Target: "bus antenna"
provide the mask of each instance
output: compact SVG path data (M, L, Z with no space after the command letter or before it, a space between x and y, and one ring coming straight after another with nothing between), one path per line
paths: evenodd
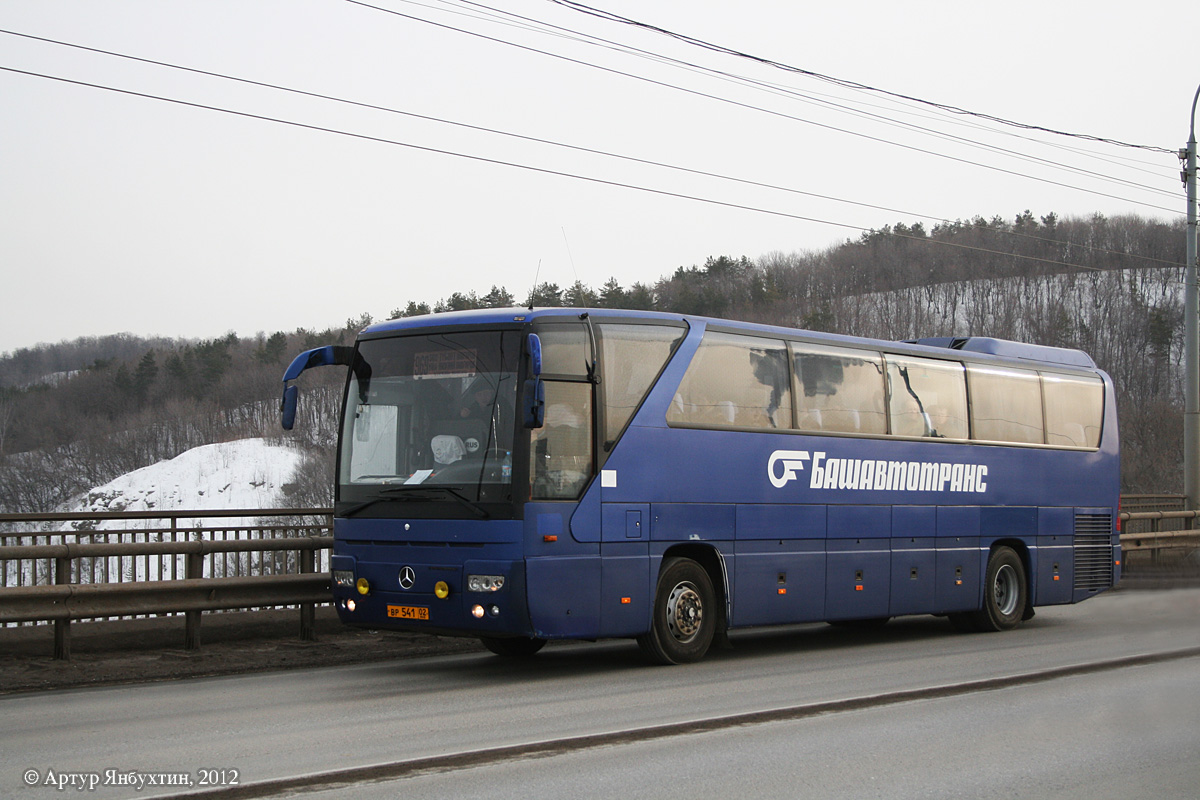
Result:
M529 309L531 312L534 308L534 297L537 287L537 280L540 274L541 259L539 259L538 267L535 273L535 277L531 291L529 295Z

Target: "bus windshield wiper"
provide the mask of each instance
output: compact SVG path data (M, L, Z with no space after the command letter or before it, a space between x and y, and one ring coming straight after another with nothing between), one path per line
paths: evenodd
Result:
M490 515L487 511L465 497L459 491L464 487L431 485L405 485L385 488L380 491L381 499L389 500L393 499L412 500L429 499L428 494L434 492L441 493L449 496L474 513L482 519L489 519Z
M380 502L429 500L431 493L439 493L448 495L477 515L482 519L489 519L490 515L487 511L461 495L458 490L463 487L433 486L413 486L392 486L380 490L380 496L368 499L352 505L348 508L335 512L337 516L348 517L355 515L356 513Z
M335 508L335 516L348 517L352 516L358 512L367 508L377 503L384 501L389 498L376 497L350 505L348 508L340 509Z

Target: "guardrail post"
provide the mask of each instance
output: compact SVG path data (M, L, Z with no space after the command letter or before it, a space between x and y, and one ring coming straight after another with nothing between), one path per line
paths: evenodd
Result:
M305 641L316 641L315 622L315 603L305 603L300 605L300 638ZM298 551L300 574L312 574L315 570L315 550L309 549Z
M200 650L200 629L202 612L198 610L185 612L185 650ZM190 579L203 578L203 554L199 552L186 554L185 578Z
M70 661L70 617L54 619L54 659ZM70 558L64 557L55 558L54 583L58 585L70 584L71 580L70 570L71 564Z
M1157 534L1160 532L1160 517L1151 520L1151 533L1154 534L1154 546L1151 551L1151 564L1157 567L1160 563L1160 548Z

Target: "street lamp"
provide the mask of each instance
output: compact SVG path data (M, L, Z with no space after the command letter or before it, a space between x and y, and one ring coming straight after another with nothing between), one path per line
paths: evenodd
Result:
M1184 492L1189 510L1200 508L1200 340L1198 310L1197 235L1197 145L1195 131L1197 103L1200 99L1200 86L1193 101L1190 123L1190 132L1186 149L1179 152L1184 164L1183 176L1187 197L1187 253L1185 295L1185 373Z

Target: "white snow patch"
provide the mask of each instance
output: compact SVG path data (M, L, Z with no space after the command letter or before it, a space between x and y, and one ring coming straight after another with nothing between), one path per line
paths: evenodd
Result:
M193 448L174 458L133 471L91 490L57 510L72 512L101 512L257 509L286 507L283 488L292 478L304 457L300 451L277 441L259 438L232 441ZM230 519L228 525L247 524L248 520ZM110 527L128 527L129 523L116 522ZM96 526L102 530L111 526L102 522Z
M172 459L138 469L83 494L56 509L60 512L81 513L147 511L165 514L165 518L16 524L7 532L19 535L22 544L96 541L89 531L113 531L99 539L109 543L182 540L194 538L233 539L252 538L251 528L258 524L255 516L210 518L176 517L177 533L170 532L171 512L285 508L288 504L283 488L292 479L304 456L300 450L274 440L246 439L193 448ZM184 556L161 556L85 558L81 582L100 583L122 579L128 581L160 580L185 575ZM203 565L204 575L259 574L264 556L256 552L207 557ZM6 585L51 583L53 579L46 561L15 560L4 563ZM78 533L60 533L72 529Z

